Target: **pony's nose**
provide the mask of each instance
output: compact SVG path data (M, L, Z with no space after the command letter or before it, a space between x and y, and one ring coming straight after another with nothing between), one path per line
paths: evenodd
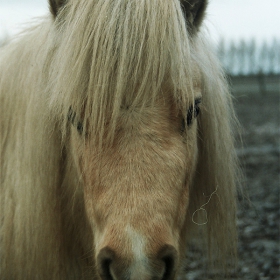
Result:
M158 259L164 264L164 272L162 277L161 280L170 280L174 278L175 276L175 263L176 263L178 258L178 254L176 250L173 246L169 245L165 245L161 250L158 255Z
M108 247L106 247L102 249L98 255L97 260L97 264L99 273L102 279L103 280L114 280L112 270L113 264L116 260L116 256L113 250L112 250Z
M157 255L157 257L152 259L146 260L140 260L138 264L136 260L125 260L117 256L115 251L108 247L103 248L98 255L97 259L97 263L99 274L102 280L139 280L143 279L148 280L170 280L174 279L175 275L175 266L178 256L176 249L170 245L164 245ZM142 267L143 271L140 271ZM143 262L145 263L143 266Z

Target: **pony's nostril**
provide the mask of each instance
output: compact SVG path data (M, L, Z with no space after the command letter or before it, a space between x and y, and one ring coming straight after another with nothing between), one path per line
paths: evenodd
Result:
M163 247L159 253L159 258L164 262L165 268L164 274L162 278L162 280L170 280L174 278L175 274L175 264L177 260L178 255L176 250L173 246L169 245L167 245Z
M110 271L110 267L112 260L110 259L104 259L103 261L102 259L101 266L101 276L102 280L113 280L113 278Z
M169 280L173 278L174 266L174 260L172 256L168 256L163 259L163 260L165 264L165 270L162 280Z
M107 247L106 247L102 249L98 255L97 262L98 262L97 264L99 273L102 280L114 280L114 279L111 273L111 269L110 268L114 260L115 253L114 252L114 251Z

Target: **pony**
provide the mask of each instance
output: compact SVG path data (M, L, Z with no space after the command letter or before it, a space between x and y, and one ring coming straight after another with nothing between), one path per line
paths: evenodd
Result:
M225 76L207 38L204 23L207 0L49 0L50 12L0 50L1 191L0 206L0 279L38 279L167 280L176 279L183 273L185 258L191 241L196 239L209 257L209 264L226 269L236 259L236 188L238 177L238 165L234 149L233 131L235 116Z

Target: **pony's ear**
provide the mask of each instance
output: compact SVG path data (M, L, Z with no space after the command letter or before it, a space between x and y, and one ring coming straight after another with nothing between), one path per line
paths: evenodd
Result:
M58 13L61 8L62 7L63 7L67 0L49 0L50 9L51 13L55 16L57 16Z
M189 31L193 34L195 34L199 29L201 25L204 18L205 12L207 6L208 0L181 0L181 2L182 8L186 18Z

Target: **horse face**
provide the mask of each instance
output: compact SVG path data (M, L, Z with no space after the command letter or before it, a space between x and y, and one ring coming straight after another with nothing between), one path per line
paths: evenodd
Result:
M189 192L197 159L197 125L195 119L182 131L182 117L171 100L158 99L154 105L140 109L123 106L118 122L113 144L100 152L96 144L91 141L90 132L86 137L85 143L81 138L79 131L73 125L71 133L71 144L75 162L83 181L86 212L92 228L94 238L93 243L98 270L102 279L174 279L177 268L184 254L180 249L180 245L184 240L186 232L186 218L189 199Z

